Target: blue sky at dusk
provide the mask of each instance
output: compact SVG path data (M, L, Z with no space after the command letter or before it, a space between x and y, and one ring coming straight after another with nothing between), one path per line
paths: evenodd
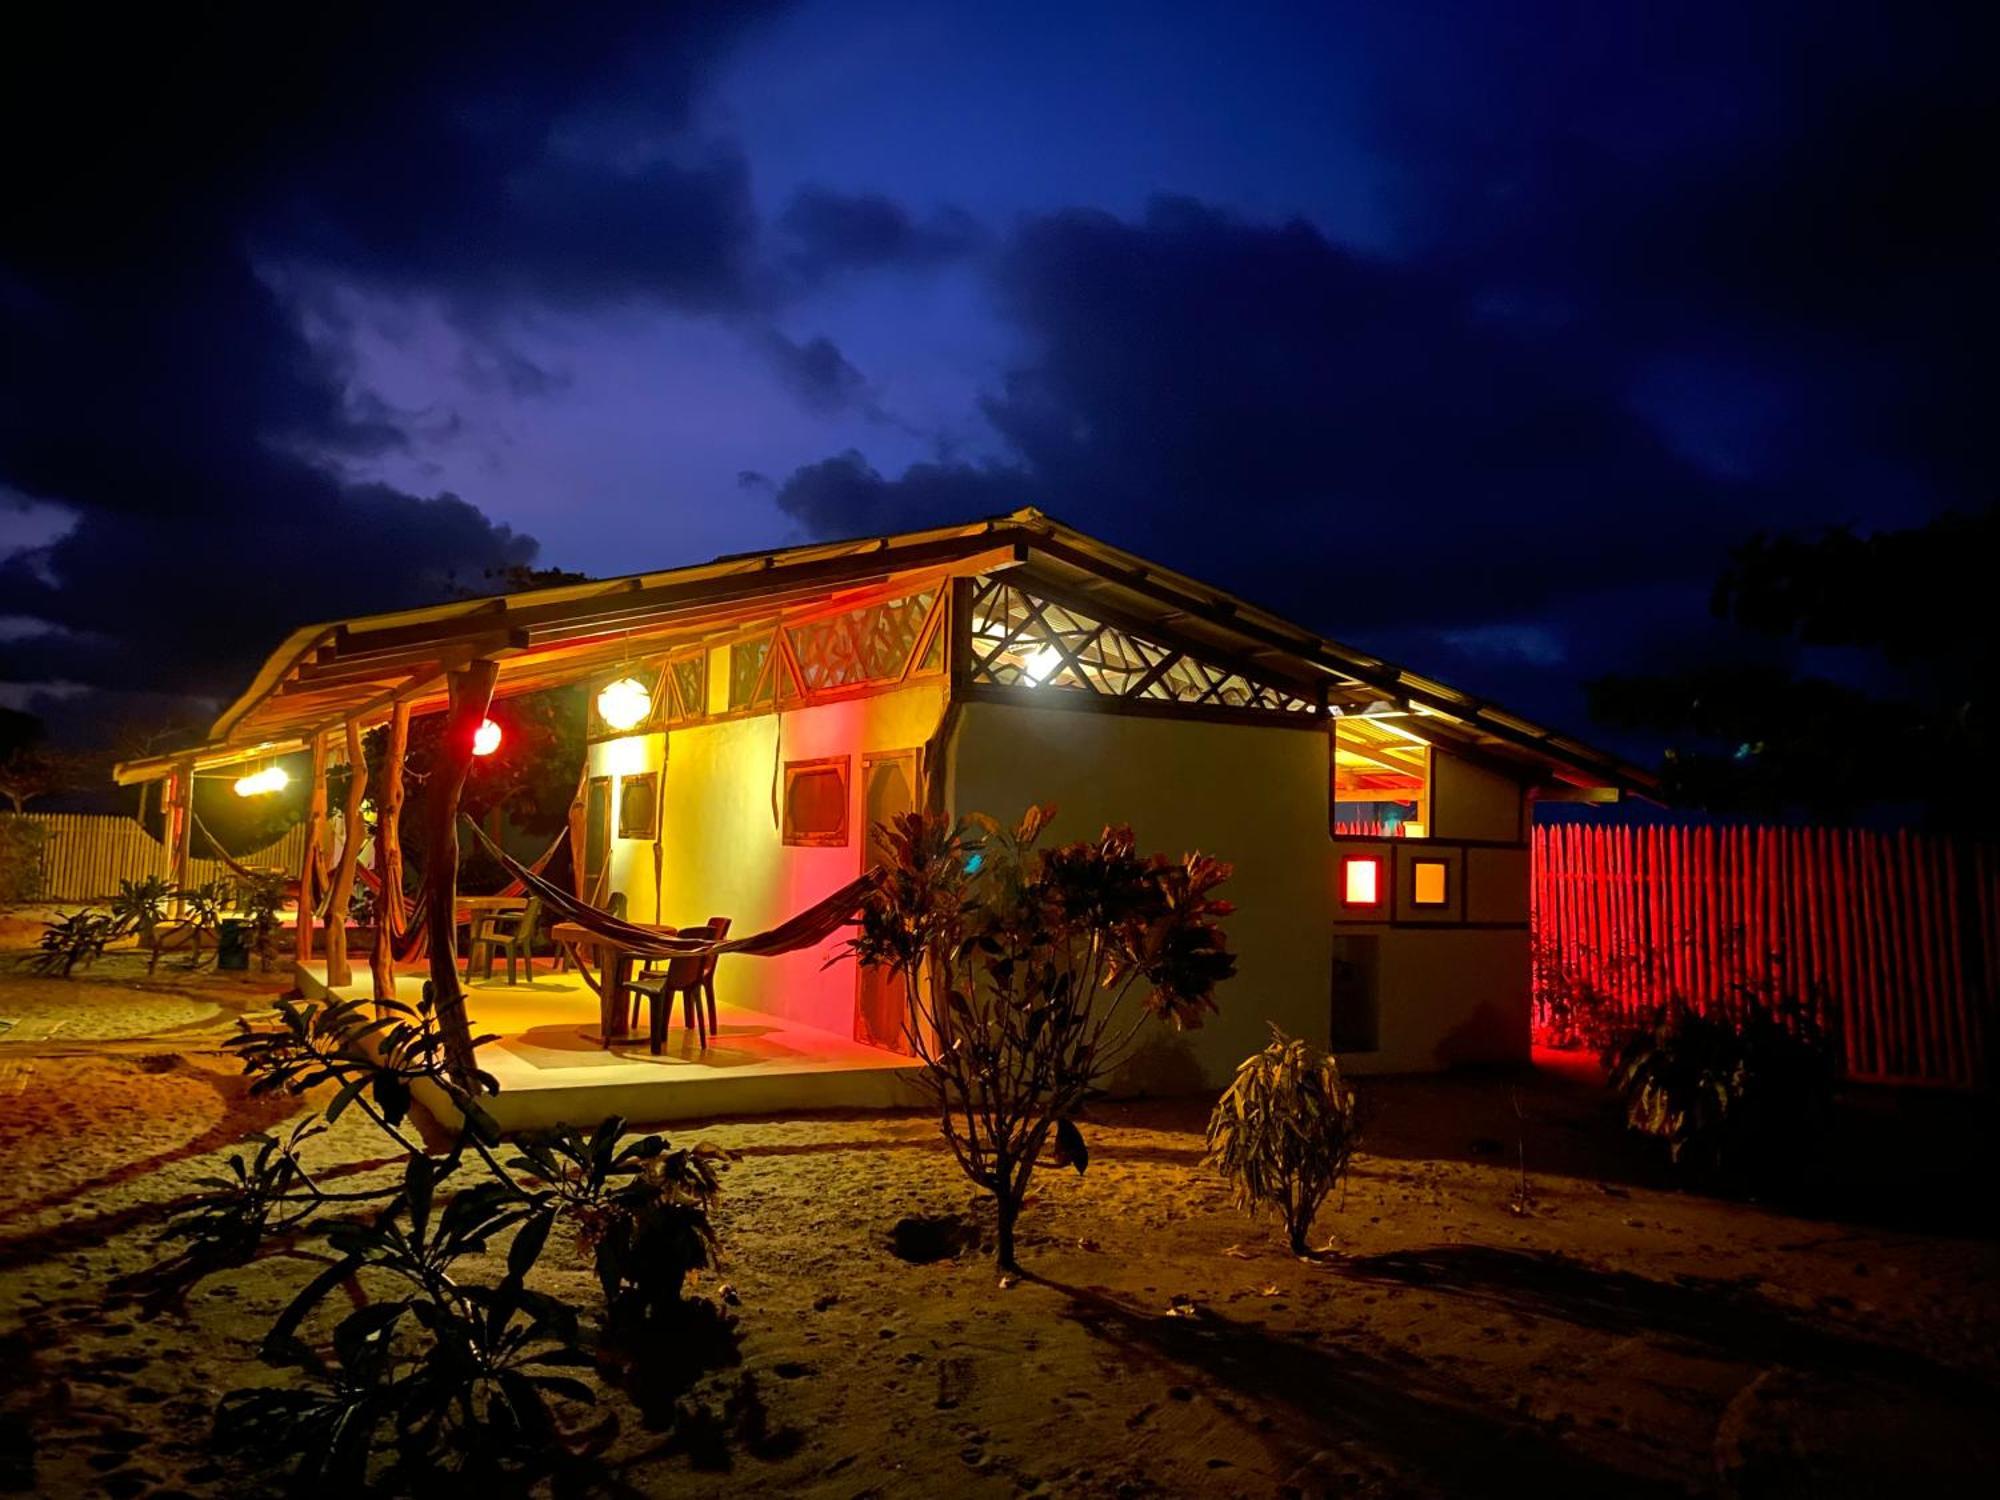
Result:
M1712 652L1703 601L1730 548L1760 529L1903 523L1991 499L1982 388L1992 337L1991 95L1978 10L1915 5L806 5L595 9L584 19L451 7L296 16L36 22L6 51L10 206L0 240L0 698L79 731L233 692L288 627L423 600L517 562L613 574L763 546L985 515L1029 504L1463 686L1582 729L1581 681Z

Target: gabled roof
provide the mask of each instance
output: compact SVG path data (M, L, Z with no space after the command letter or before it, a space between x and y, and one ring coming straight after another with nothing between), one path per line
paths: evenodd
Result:
M1200 654L1251 665L1267 681L1292 687L1338 714L1397 708L1425 716L1425 732L1466 749L1536 768L1573 786L1650 792L1655 779L1609 755L1430 678L1314 633L1212 586L1126 552L1031 508L965 525L729 556L686 568L500 595L304 627L291 634L214 726L209 743L193 753L205 768L283 752L348 719L380 719L401 698L423 713L444 703L444 674L481 657L498 663L496 693L504 695L577 680L626 659L718 639L927 577L963 576L1011 568L1108 620ZM119 766L122 784L164 775L184 753Z

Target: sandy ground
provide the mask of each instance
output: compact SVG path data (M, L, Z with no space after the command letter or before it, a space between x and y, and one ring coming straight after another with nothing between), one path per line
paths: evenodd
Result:
M762 1404L766 1432L702 1445L666 1420L675 1392L605 1389L598 1414L619 1420L611 1458L633 1493L876 1496L1885 1494L1983 1493L1994 1464L2000 1256L1978 1212L1987 1189L1956 1161L1991 1162L1982 1139L1948 1158L1898 1143L1965 1127L1958 1105L1872 1103L1842 1177L1873 1226L1678 1192L1607 1123L1592 1080L1547 1070L1519 1079L1388 1080L1366 1086L1372 1148L1318 1226L1339 1252L1316 1265L1290 1259L1269 1223L1245 1221L1199 1162L1199 1101L1103 1106L1089 1124L1090 1172L1045 1171L1022 1225L1028 1278L1004 1291L978 1255L914 1266L890 1253L888 1231L905 1214L978 1213L977 1202L921 1116L842 1116L679 1129L737 1152L720 1218L729 1263L696 1291L730 1301L736 1362L705 1375L689 1400ZM141 990L119 972L65 984L24 979L1 967L0 1136L0 1487L54 1496L257 1493L206 1449L209 1414L219 1392L276 1378L253 1358L254 1341L317 1263L307 1242L201 1282L178 1305L150 1306L125 1281L161 1258L157 1227L244 1131L272 1127L297 1106L251 1101L214 1042L270 982L176 976ZM313 1159L343 1184L385 1181L394 1167L372 1127L350 1114ZM597 1294L572 1246L555 1245L541 1283L592 1309ZM1524 1144L1532 1194L1528 1213L1513 1211ZM1927 1161L1890 1184L1888 1162Z

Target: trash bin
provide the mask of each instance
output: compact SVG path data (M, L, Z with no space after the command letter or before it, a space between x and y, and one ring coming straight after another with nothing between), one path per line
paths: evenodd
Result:
M216 966L218 970L248 971L250 954L246 936L246 922L239 918L225 918L220 921L218 929Z

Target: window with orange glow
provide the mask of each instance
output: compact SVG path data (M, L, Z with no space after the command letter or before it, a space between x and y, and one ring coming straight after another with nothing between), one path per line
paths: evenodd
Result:
M1418 860L1412 866L1412 887L1411 900L1413 905L1425 907L1440 907L1448 904L1448 865L1442 861Z
M1343 860L1342 895L1343 904L1350 906L1374 906L1381 903L1381 858L1373 856L1355 856Z
M1428 832L1432 760L1431 747L1407 726L1408 716L1347 714L1333 720L1333 834L1347 836L1421 838Z

